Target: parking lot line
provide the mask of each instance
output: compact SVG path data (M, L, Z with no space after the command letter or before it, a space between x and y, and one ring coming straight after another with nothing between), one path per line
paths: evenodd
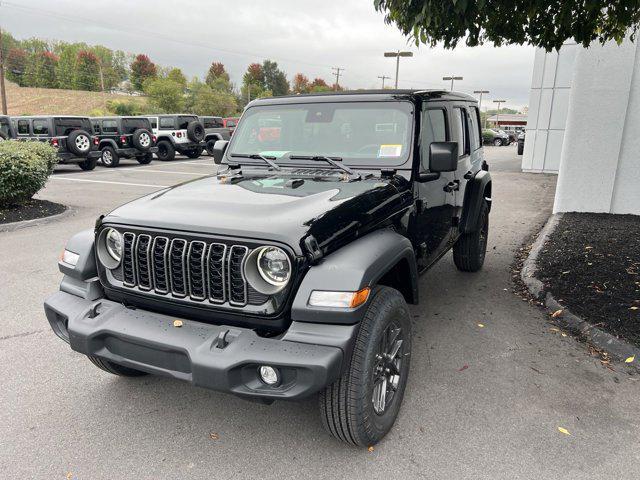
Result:
M53 176L49 179L57 180L61 180L81 182L97 183L108 184L125 185L132 186L151 187L156 188L168 188L169 186L165 185L161 185L145 184L125 182L112 181L92 180L88 179L72 178L61 176Z

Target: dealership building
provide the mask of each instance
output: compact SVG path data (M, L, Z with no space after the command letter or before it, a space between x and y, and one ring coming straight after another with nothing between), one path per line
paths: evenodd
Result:
M509 130L524 130L527 124L528 114L504 114L499 114L488 116L486 120L487 126L489 128L497 128Z

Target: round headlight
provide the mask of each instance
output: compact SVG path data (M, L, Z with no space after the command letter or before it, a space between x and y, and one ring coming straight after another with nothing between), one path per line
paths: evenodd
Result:
M263 279L269 284L280 287L285 285L289 281L291 274L291 264L288 256L285 251L277 247L263 247L256 258L258 272Z
M116 262L120 262L122 257L123 247L123 241L122 236L119 232L114 229L110 228L107 232L105 239L105 243L106 249L108 253Z

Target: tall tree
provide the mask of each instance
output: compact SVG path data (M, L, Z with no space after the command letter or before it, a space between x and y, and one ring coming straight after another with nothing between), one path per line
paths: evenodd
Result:
M178 113L183 110L185 102L184 91L183 86L167 78L147 78L144 83L143 88L149 98L151 105L161 112L168 113Z
M88 45L81 43L70 44L68 43L60 42L54 45L54 51L60 57L57 66L57 76L59 87L65 89L71 89L75 88L74 83L74 79L76 75L77 61L78 54L80 51L89 49Z
M230 78L223 64L219 62L213 62L210 67L207 73L205 82L214 90L225 92L232 95L233 90L233 86L230 81Z
M310 86L309 79L305 75L301 73L297 73L293 78L292 92L296 94L303 94L309 92Z
M328 85L326 81L323 79L318 77L314 79L312 83L310 85L310 91L313 92L320 92L331 91L332 87Z
M86 50L82 50L77 54L75 73L73 83L75 89L80 90L98 91L101 89L99 59L93 52Z
M146 80L154 78L157 76L157 66L151 61L147 55L139 54L131 64L131 74L130 79L134 88L138 90L143 90L143 86Z
M8 51L5 61L6 70L6 75L9 80L19 84L19 85L24 86L24 82L25 80L24 75L27 62L27 52L19 48L13 48Z
M207 115L228 116L237 114L238 106L234 95L220 90L215 90L207 83L203 83L196 79L189 84L189 92L187 99L186 107L188 111L200 115Z
M398 27L404 35L412 37L416 44L422 43L433 46L440 42L447 48L454 48L463 38L468 46L474 46L489 42L499 45L506 44L530 44L550 50L559 49L566 40L572 39L586 47L595 40L604 43L610 40L621 42L629 32L634 39L640 24L640 9L637 1L621 0L579 0L571 2L567 0L530 0L526 2L514 2L510 0L480 1L454 0L374 0L374 7L385 14L385 21Z
M244 101L265 96L272 96L272 92L266 90L265 85L265 77L262 66L257 63L251 63L248 67L246 72L243 77L243 84L241 90L241 96Z
M187 87L187 80L185 76L179 68L173 68L167 72L166 78L182 86L183 90Z
M283 71L278 68L277 62L269 60L265 60L262 65L262 69L264 77L264 89L272 92L273 96L279 96L289 94L289 84L287 80L286 75Z
M40 51L42 52L32 54L28 56L23 76L24 80L24 85L33 87L52 88L57 88L58 84L56 76L56 69L58 58L56 55L48 51Z

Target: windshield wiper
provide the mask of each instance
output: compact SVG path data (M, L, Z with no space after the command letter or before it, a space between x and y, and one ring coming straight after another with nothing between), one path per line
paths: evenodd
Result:
M291 155L289 158L293 160L299 159L303 160L320 161L324 161L354 177L360 178L360 175L355 173L352 169L342 164L342 158L338 157L332 157L317 155L318 156L295 155Z
M281 167L279 166L274 162L270 159L260 154L254 153L256 154L249 154L233 153L229 155L232 157L238 157L254 159L258 159L262 160L274 169L280 171ZM271 157L274 158L276 157Z

